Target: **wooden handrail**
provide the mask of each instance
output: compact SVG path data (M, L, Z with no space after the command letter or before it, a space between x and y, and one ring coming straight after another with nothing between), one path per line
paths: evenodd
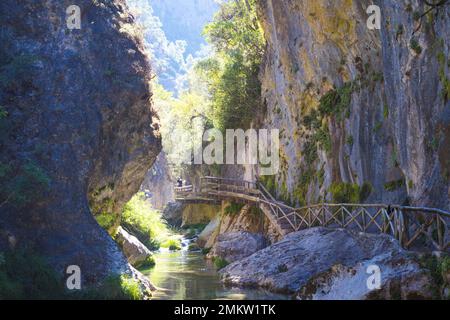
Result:
M375 232L387 233L398 239L401 245L408 248L423 235L439 250L444 251L450 247L450 236L448 228L450 223L450 212L440 209L434 208L392 205L385 204L323 203L296 208L287 205L275 199L262 183L238 179L214 177L201 177L200 190L196 196L203 201L211 197L215 200L231 199L255 203L260 207L282 236L287 233L317 226L322 226L348 228L355 228L363 232ZM175 187L179 200L193 200L189 193L193 191L193 186ZM282 225L282 220L289 225L288 231ZM434 227L437 232L427 232ZM425 216L418 216L418 214L425 214Z

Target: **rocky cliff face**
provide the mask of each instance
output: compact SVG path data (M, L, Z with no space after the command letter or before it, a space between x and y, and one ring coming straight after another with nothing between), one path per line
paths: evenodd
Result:
M281 130L281 171L275 178L266 178L266 183L276 189L278 196L295 204L302 204L333 199L333 193L340 194L341 201L364 201L424 205L449 209L449 173L450 127L449 80L449 6L441 7L420 18L428 8L422 0L374 1L381 9L381 30L368 30L366 23L368 16L365 11L372 1L332 0L279 1L264 0L260 2L259 11L268 46L265 60L261 73L263 98L268 109L264 126ZM352 183L353 191L344 191L343 183Z
M96 222L92 214L107 213L117 216L123 205L139 188L146 173L160 151L160 140L154 122L149 84L150 66L143 49L141 38L134 28L133 20L123 0L105 1L78 0L74 1L13 1L7 0L0 3L2 27L0 56L1 88L0 92L1 118L0 156L1 164L0 176L2 180L0 222L1 247L29 246L48 257L61 273L69 265L80 265L84 281L91 282L110 273L122 272L128 268L126 260L108 235ZM66 25L66 8L74 3L80 7L82 20L81 30L69 30Z
M170 202L174 201L175 196L174 193L174 183L175 179L171 175L169 166L164 152L161 152L158 156L151 170L147 174L141 187L141 191L145 192L146 196L151 203L154 208L161 210Z

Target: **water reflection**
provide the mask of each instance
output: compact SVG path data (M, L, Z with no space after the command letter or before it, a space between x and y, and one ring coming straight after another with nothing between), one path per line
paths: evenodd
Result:
M205 260L203 255L199 252L190 252L186 251L170 252L166 251L155 254L156 266L152 269L144 272L150 279L153 284L160 289L154 295L154 299L159 300L201 300L221 299L244 300L248 299L253 300L265 300L270 299L274 300L287 299L287 296L274 294L263 290L258 290L234 288L226 288L221 284L219 276L214 267L209 261Z

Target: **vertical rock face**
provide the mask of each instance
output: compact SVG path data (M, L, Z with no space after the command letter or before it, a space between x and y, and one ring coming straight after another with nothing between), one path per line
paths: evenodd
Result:
M174 201L175 197L174 192L174 180L170 172L170 169L164 152L161 152L157 158L151 170L147 174L141 187L141 190L146 193L147 198L148 198L154 208L161 210L170 202Z
M2 181L0 217L0 246L7 246L6 236L15 238L17 245L34 246L51 260L59 271L70 265L80 265L85 282L93 281L110 273L120 272L127 268L126 260L106 232L96 223L88 204L95 213L107 211L117 215L126 201L138 190L146 173L160 151L160 138L154 124L150 88L150 66L144 51L140 36L134 27L133 20L123 0L34 1L30 0L18 1L7 0L0 3L0 17L2 24L0 59L1 65L0 104L7 115L1 118L1 177ZM81 30L69 30L66 25L66 7L75 4L81 8Z
M358 185L357 198L349 200L428 205L449 209L449 142L450 115L448 86L449 80L448 54L449 48L449 6L436 9L418 21L418 14L427 10L422 1L378 1L381 11L381 30L368 30L366 9L373 1L331 0L280 1L262 0L259 6L259 12L268 45L261 75L263 98L267 108L265 127L281 129L281 170L271 185L277 186L277 195L298 205L332 199L332 186L347 183Z

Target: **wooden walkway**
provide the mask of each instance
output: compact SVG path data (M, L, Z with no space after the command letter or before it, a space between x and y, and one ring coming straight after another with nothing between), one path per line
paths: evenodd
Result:
M236 202L250 203L261 209L280 235L284 236L292 232L319 226L351 229L362 232L388 234L397 239L404 248L408 249L414 247L427 248L431 250L450 251L450 212L438 209L380 204L329 204L325 203L299 208L293 208L275 199L260 183L248 181L213 177L202 177L199 190L194 190L193 186L175 188L176 201L196 203L207 202L215 203L225 200Z

